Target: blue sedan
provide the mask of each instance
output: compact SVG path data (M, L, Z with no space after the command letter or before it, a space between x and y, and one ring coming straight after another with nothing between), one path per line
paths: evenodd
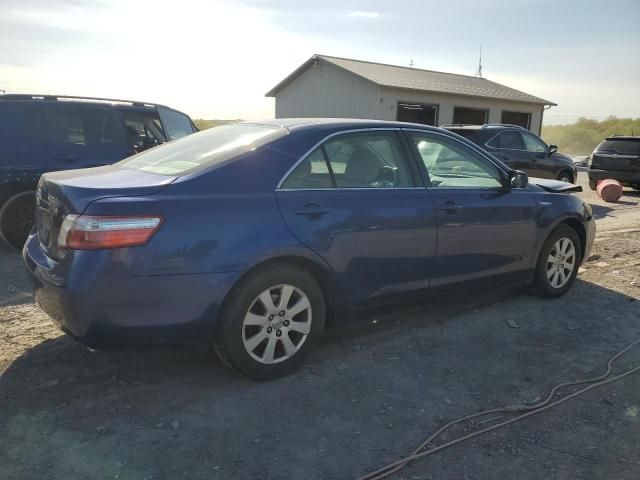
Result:
M293 119L228 125L210 129L147 151L111 166L45 174L38 185L36 225L22 251L39 306L68 334L93 347L144 341L196 342L212 345L224 362L252 378L267 379L287 374L300 365L322 336L327 317L342 308L353 309L417 298L452 289L501 283L531 285L544 297L560 297L573 285L580 263L587 257L596 232L590 206L568 192L581 188L554 180L529 179L463 138L441 129L405 123L364 120Z

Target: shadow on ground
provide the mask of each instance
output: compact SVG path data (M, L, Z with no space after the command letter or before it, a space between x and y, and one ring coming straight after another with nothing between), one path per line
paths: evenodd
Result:
M91 352L64 336L42 343L15 360L0 379L0 478L151 478L332 479L353 478L406 453L444 421L485 408L534 398L554 384L601 371L608 357L640 335L640 301L590 283L580 282L562 300L548 301L514 291L477 292L355 316L350 322L336 321L321 346L301 371L278 381L264 383L252 382L224 368L210 352L183 348L155 348L116 352ZM640 396L639 378L631 378L545 414L416 464L403 474L405 478L595 478L636 478L640 468L635 447L640 441L640 424L629 416L630 400Z

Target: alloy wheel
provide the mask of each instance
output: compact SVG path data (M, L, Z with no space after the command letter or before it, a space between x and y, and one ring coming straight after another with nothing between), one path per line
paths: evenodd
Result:
M547 278L551 287L558 289L564 287L570 279L576 267L576 251L572 240L566 237L561 237L553 246L546 261L546 268Z
M281 362L290 358L298 352L306 340L311 330L312 314L311 304L306 294L300 289L291 285L284 284L273 286L265 290L254 299L244 317L242 328L242 338L245 349L253 359L263 364L272 364Z

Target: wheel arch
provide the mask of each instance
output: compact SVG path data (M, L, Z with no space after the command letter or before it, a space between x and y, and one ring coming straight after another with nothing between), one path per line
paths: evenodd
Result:
M577 234L579 238L580 242L581 249L581 253L580 264L584 258L584 254L586 249L587 237L585 228L581 222L575 218L566 218L557 224L552 231L559 225L566 225L572 228Z
M343 303L343 298L342 293L336 281L334 272L324 260L309 254L297 252L286 252L267 256L258 260L240 276L238 277L225 296L218 311L219 316L225 309L227 304L233 293L244 280L248 276L258 271L264 270L274 265L281 264L291 264L303 269L310 274L319 285L322 291L324 296L327 314L327 324L330 320L338 307Z

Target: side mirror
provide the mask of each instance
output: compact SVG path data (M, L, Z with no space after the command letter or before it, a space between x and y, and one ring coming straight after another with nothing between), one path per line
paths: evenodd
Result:
M528 183L528 178L527 174L521 171L517 170L512 170L509 174L509 181L511 189L518 188L525 188Z
M549 153L552 154L557 152L558 150L558 149L557 145L549 145Z

